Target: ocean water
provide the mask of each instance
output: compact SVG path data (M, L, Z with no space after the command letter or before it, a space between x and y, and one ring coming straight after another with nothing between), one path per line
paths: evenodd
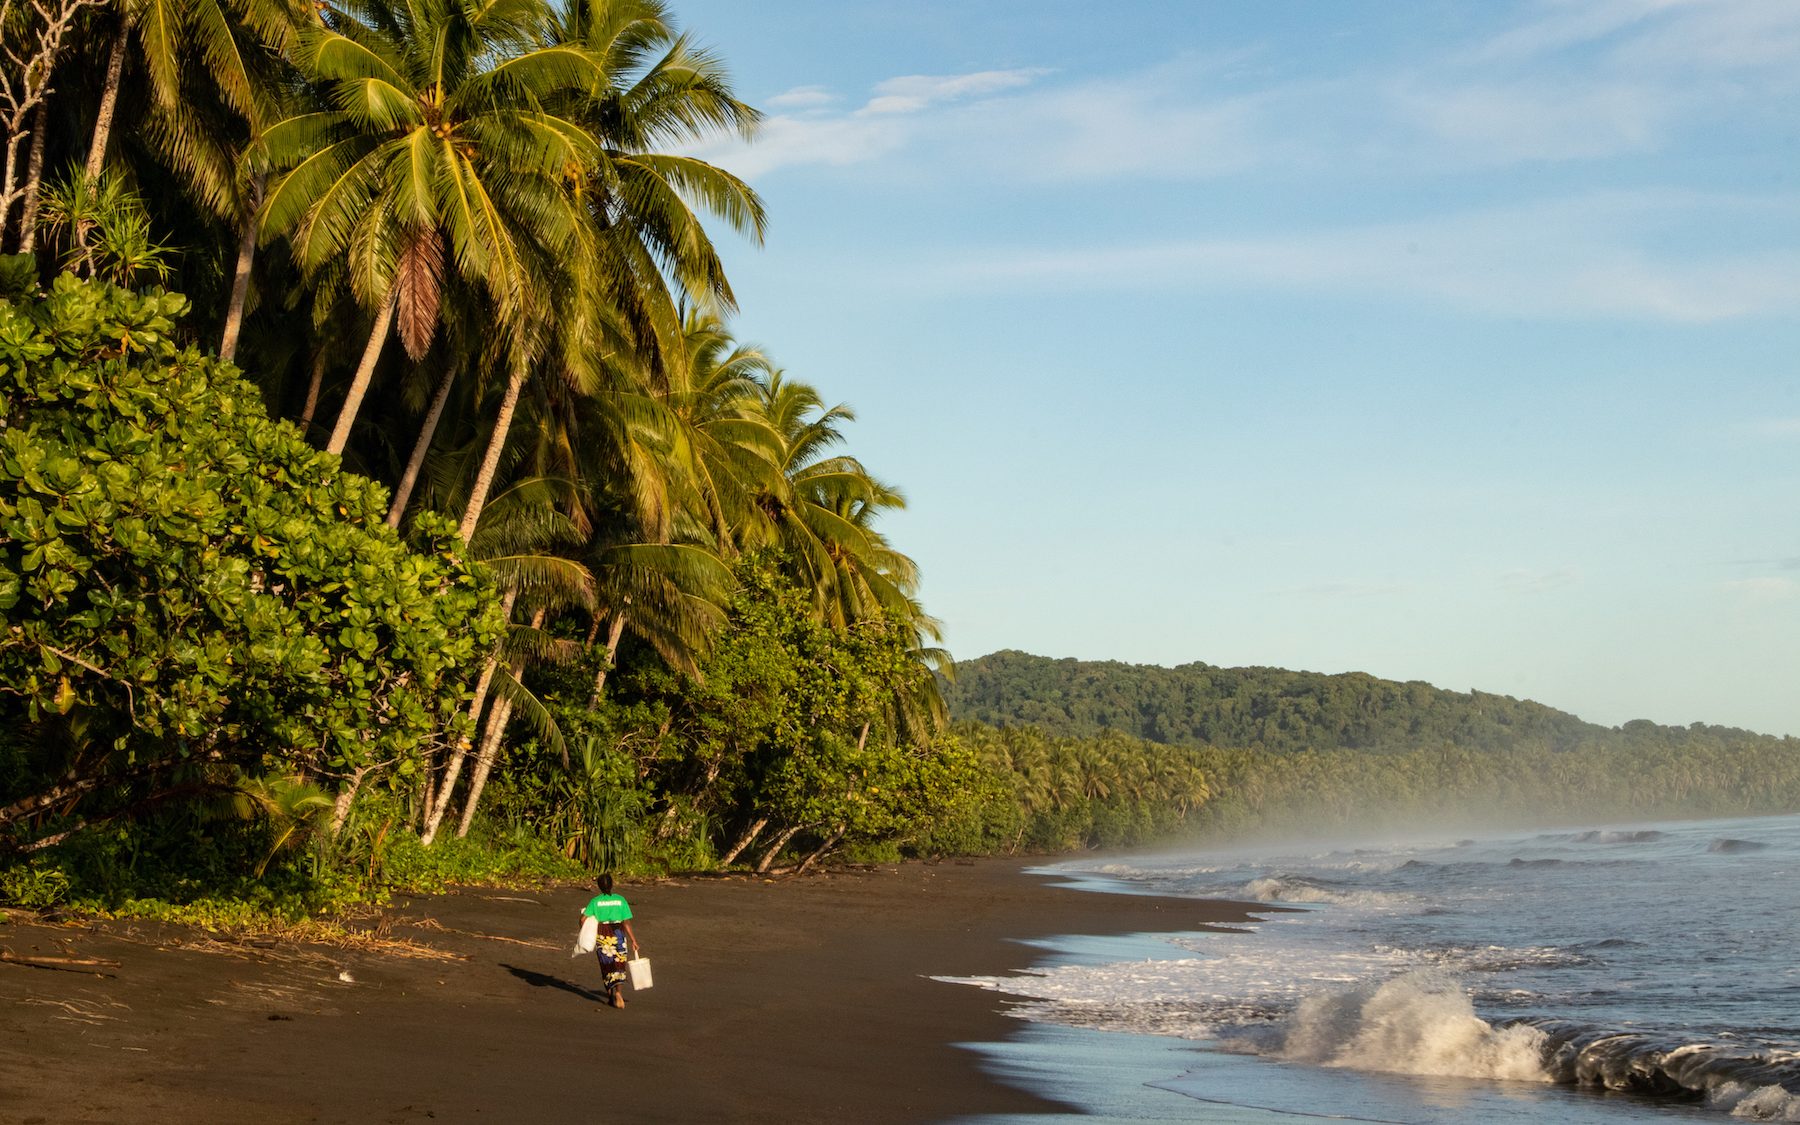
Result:
M1150 934L1045 943L1022 975L957 982L1006 992L1029 1026L1007 1043L979 1046L993 1072L1112 1121L1264 1122L1304 1117L1395 1122L1800 1121L1800 816L1585 828L1334 846L1176 852L1062 864L1046 870L1094 891L1243 899L1291 907L1231 934Z

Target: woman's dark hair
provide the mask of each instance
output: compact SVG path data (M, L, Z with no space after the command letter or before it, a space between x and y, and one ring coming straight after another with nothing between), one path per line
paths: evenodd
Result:
M613 877L609 874L600 874L596 880L597 886L601 893L608 894L612 892L614 884Z

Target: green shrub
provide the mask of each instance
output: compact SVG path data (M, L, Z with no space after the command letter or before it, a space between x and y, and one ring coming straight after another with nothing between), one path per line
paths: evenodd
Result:
M185 299L155 290L139 294L62 275L47 295L0 302L0 611L9 625L0 638L0 727L10 733L0 760L0 838L37 836L170 793L216 790L240 777L336 778L370 765L405 768L430 746L463 734L469 686L502 625L492 588L463 562L452 524L426 512L405 541L385 524L386 490L310 446L297 428L268 419L257 390L232 367L176 340Z
M0 870L0 901L31 909L41 909L59 905L68 900L70 893L70 883L67 874L58 868L29 864L19 864Z

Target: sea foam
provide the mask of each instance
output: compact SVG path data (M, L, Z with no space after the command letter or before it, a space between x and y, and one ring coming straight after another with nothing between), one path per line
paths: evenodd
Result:
M1552 1078L1543 1066L1545 1033L1527 1025L1498 1028L1477 1016L1468 995L1447 975L1419 971L1377 984L1363 984L1307 996L1291 1014L1271 1028L1246 1031L1230 1041L1230 1045L1294 1062L1392 1073L1545 1082Z

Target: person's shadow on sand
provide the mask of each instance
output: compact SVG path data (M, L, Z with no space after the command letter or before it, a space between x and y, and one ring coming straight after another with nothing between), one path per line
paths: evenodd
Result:
M501 964L510 974L534 987L551 987L565 991L601 1004L606 1004L607 1000L602 996L586 988L555 976L506 964Z

